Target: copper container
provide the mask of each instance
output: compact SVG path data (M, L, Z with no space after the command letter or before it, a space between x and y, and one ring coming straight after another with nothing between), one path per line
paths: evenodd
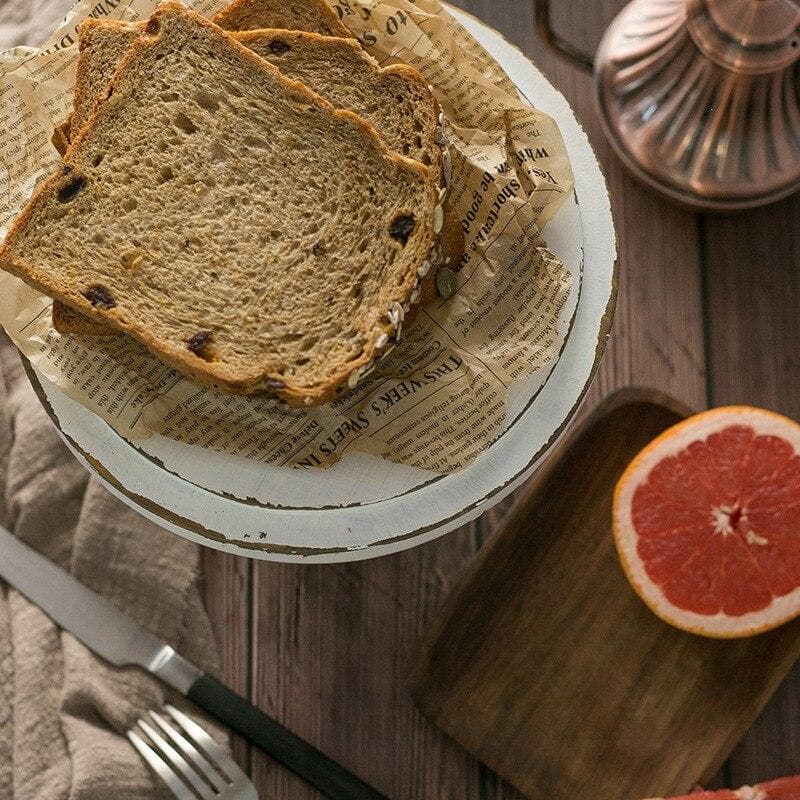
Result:
M608 139L629 169L644 182L677 201L695 207L717 210L745 209L770 202L800 189L800 2L796 0L633 0L613 21L601 42L594 64L597 110ZM592 63L551 32L546 0L539 0L538 17L540 28L554 47L582 67Z

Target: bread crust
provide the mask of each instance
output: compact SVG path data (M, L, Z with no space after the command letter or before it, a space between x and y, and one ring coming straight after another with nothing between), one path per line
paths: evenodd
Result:
M74 101L75 109L68 120L69 141L76 137L83 125L88 121L97 105L103 99L98 96L86 97L91 83L88 59L79 57L77 65ZM102 20L90 17L83 21L77 28L79 47L79 52L83 53L91 47L90 38L93 32L98 29L107 30L114 30L121 33L143 34L147 22L133 22L118 20Z
M228 30L249 30L254 29L247 19L258 12L259 6L265 0L235 0L211 18L212 22ZM318 33L346 38L353 38L352 32L343 24L334 10L323 0L294 0L307 7L318 15L321 29Z
M63 167L40 184L29 202L14 222L0 251L0 267L90 318L107 324L116 331L133 336L161 360L201 384L232 394L273 393L291 405L300 406L319 405L333 399L338 387L353 381L378 355L375 341L370 343L358 358L342 365L330 373L324 383L303 386L288 377L270 374L260 367L234 368L222 362L207 361L189 350L158 339L135 320L127 318L121 308L99 309L80 294L64 290L47 271L25 262L12 251L15 239L24 231L41 199L57 189L71 169L83 143L92 133L108 109L121 101L118 89L129 69L162 35L161 20L171 14L181 16L206 29L256 70L267 73L287 88L304 96L307 102L332 115L344 120L369 140L387 162L402 170L415 173L425 186L428 200L426 208L420 213L422 245L419 258L411 263L405 280L397 290L399 304L407 302L418 285L417 271L432 249L434 242L433 213L438 201L437 177L431 169L414 160L390 151L373 127L350 111L336 108L300 82L288 79L274 66L234 39L218 26L173 0L159 4L151 19L157 34L140 36L123 60L110 84L108 98L97 105L90 119L67 150ZM390 339L396 330L390 319L380 330Z
M70 141L70 131L72 116L71 113L64 121L55 127L51 141L59 155L63 156L68 148Z
M58 300L54 300L52 310L52 323L55 330L60 334L74 335L107 336L118 334L104 323L99 323Z
M307 42L322 45L333 43L341 47L348 47L355 56L372 67L379 78L393 77L423 92L429 99L428 111L431 122L430 129L424 132L428 141L426 151L432 162L429 166L438 173L442 170L442 151L435 141L435 135L439 114L439 107L426 80L416 68L406 64L393 64L382 68L378 61L366 52L356 39L337 36L328 36L308 31L291 31L275 28L266 28L249 31L238 31L231 34L237 41L253 50L253 46L267 39L281 38L291 42Z

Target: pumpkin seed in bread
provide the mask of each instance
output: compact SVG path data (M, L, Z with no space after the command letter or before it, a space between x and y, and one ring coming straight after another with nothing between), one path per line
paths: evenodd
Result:
M64 166L41 185L12 228L0 252L0 266L88 316L136 338L162 360L200 382L233 393L273 392L294 405L324 403L366 371L393 337L429 263L439 199L438 177L432 169L388 150L373 128L351 112L338 110L196 14L173 2L161 4L118 70L105 100L66 152Z

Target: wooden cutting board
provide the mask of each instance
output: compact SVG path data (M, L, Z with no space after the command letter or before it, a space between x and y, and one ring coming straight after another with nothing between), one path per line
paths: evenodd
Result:
M611 497L615 482L633 456L650 440L684 415L675 403L642 391L628 391L615 395L599 408L532 480L430 628L413 659L412 688L423 712L478 758L534 800L627 800L683 793L713 776L800 653L800 621L748 640L717 641L678 632L654 616L631 590L619 566L610 530Z

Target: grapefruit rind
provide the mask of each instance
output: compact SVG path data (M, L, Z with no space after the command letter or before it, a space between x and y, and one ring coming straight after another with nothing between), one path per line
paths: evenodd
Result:
M682 451L693 442L701 440L730 425L748 425L758 434L776 436L788 441L800 455L800 425L785 416L767 410L746 406L727 406L699 413L671 427L656 438L635 457L618 481L613 497L612 522L615 543L622 566L628 580L636 592L653 613L669 624L688 632L712 638L743 638L770 630L800 616L800 586L784 596L775 598L765 609L736 616L724 614L704 615L677 607L667 598L658 584L651 580L637 551L638 538L632 522L632 500L637 487L647 478L654 466L663 460Z
M798 800L800 796L800 776L781 778L755 785L746 785L734 790L728 789L706 790L695 790L691 794L668 798L650 798L650 800Z

